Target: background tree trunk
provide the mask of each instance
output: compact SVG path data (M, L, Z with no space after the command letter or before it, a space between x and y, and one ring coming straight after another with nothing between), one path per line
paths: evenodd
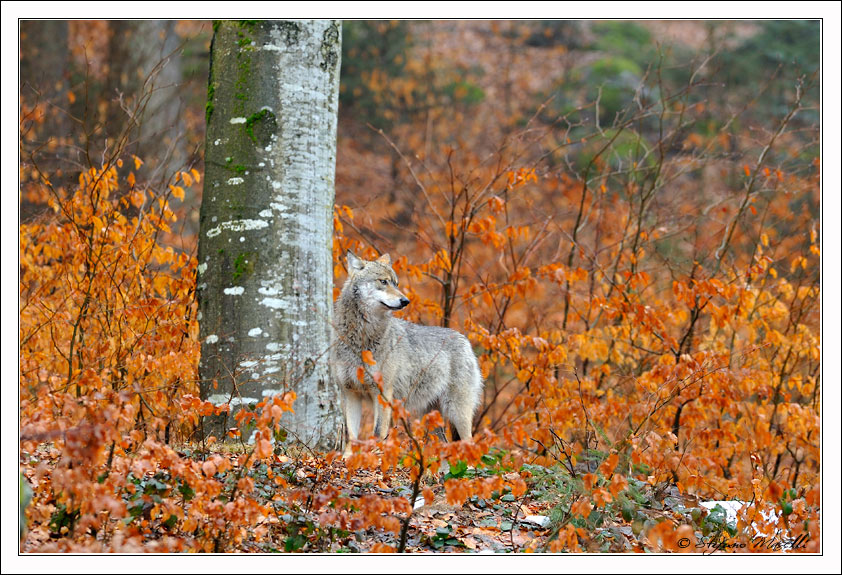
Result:
M266 396L296 390L295 413L283 416L291 437L311 446L331 448L339 446L341 424L338 393L330 383L328 359L332 313L332 246L336 137L341 43L340 24L335 21L223 21L214 24L207 108L206 170L200 221L198 290L202 355L199 371L203 396L220 405L231 399L232 414L240 404L256 403ZM219 435L230 422L217 420L212 431Z
M46 118L37 135L29 143L29 148L40 150L35 156L40 169L49 176L55 186L62 187L73 181L75 174L70 170L66 160L70 131L70 123L67 110L69 106L67 95L68 83L68 21L54 20L20 20L21 45L26 45L28 49L20 51L20 100L28 106L43 104ZM33 203L22 198L20 204L20 216L22 221L26 221L45 207L42 203ZM22 150L24 163L29 161L27 150ZM29 130L29 122L22 124L22 130Z
M106 85L109 104L105 127L112 139L118 137L129 121L124 105L131 108L138 97L143 99L139 124L133 132L129 150L145 160L144 175L152 180L166 179L176 170L184 169L189 158L184 139L184 126L181 120L184 104L181 92L182 73L180 40L175 31L176 20L118 20L110 23L112 32L109 50L110 67Z

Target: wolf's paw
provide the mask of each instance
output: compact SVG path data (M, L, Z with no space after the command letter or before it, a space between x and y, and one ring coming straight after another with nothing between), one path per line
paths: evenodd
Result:
M342 456L343 460L347 460L355 452L352 448L355 443L361 447L356 451L359 453L370 453L378 456L382 456L382 450L380 447L368 445L363 441L356 441L354 442L348 442L344 448Z
M433 473L428 467L424 472L422 476L422 482L429 486L437 485L439 482L441 477L444 475L440 473Z

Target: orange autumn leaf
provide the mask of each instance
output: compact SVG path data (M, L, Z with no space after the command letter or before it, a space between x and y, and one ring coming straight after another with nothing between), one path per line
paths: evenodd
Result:
M183 201L185 196L185 192L183 188L179 186L169 185L169 188L173 194L176 198Z
M619 460L619 456L617 453L613 453L599 466L599 471L603 476L607 478L611 476L616 468Z
M212 461L208 460L202 463L202 470L206 477L210 477L214 476L217 471L217 467Z
M777 481L771 481L767 488L767 492L768 496L771 501L776 501L780 499L783 493L783 489Z
M571 515L579 515L585 518L589 516L593 508L592 504L587 499L581 498L574 503L571 507L570 511Z
M363 350L361 356L362 356L362 360L365 364L373 366L376 362L371 351L369 350Z
M618 494L628 488L628 482L624 476L618 473L615 473L609 485L609 490L612 495L616 497Z
M610 492L603 488L598 488L593 491L593 500L597 507L605 507L609 503L613 502L613 497Z
M423 497L426 505L431 505L434 501L434 495L433 491L429 487L425 487L422 491Z

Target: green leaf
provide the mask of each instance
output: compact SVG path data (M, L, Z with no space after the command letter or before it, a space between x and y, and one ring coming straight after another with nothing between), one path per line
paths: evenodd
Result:
M468 469L467 463L461 460L459 460L450 465L450 471L445 475L444 480L462 478L466 473Z
M189 501L195 496L195 491L191 488L189 484L183 483L178 486L178 492L182 495L185 502Z
M489 466L493 466L497 464L498 462L497 458L489 454L483 454L481 458L481 462L486 465Z
M622 507L622 516L625 521L630 522L632 521L634 514L634 508L631 504L627 502Z
M141 500L137 500L132 502L127 506L127 510L128 510L131 517L134 518L140 517L142 515L144 507L144 502Z
M307 542L306 538L300 535L294 535L296 536L287 537L284 544L285 551L289 553L301 549Z

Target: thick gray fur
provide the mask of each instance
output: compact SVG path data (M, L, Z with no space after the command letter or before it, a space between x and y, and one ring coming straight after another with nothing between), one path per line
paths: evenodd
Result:
M371 350L376 365L366 367L369 374L381 372L384 400L401 399L408 410L417 416L437 407L445 419L453 424L462 440L470 439L474 414L480 403L483 383L479 366L467 337L451 329L417 324L392 317L392 311L403 307L409 302L397 288L398 281L387 254L374 261L365 261L348 252L349 276L335 305L334 316L336 337L331 354L333 376L342 390L348 437L350 441L358 439L363 401L370 401L373 405L376 433L382 438L388 434L391 415L390 409L382 409L377 399L380 390L367 374L363 385L357 379L357 369L362 363L361 357L364 350ZM351 441L345 446L348 455Z

